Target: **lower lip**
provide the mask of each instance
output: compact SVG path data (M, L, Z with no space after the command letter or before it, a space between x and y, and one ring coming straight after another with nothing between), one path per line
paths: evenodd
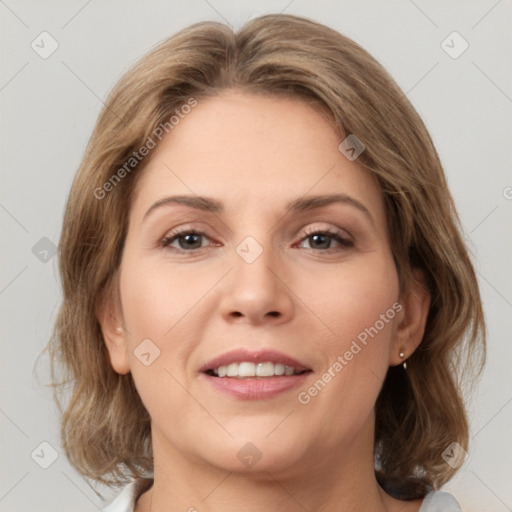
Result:
M202 374L206 379L214 388L235 398L247 400L258 400L272 398L284 392L300 386L311 372L306 372L300 375L284 376L279 376L260 378L240 378L218 377Z

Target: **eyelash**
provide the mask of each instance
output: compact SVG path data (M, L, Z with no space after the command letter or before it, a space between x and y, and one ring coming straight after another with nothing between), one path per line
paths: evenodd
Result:
M323 235L333 239L339 243L342 247L341 248L317 249L312 248L313 251L319 250L321 252L328 253L336 252L340 250L347 249L354 247L353 241L343 237L340 232L328 228L322 230L314 229L306 230L306 231L300 241L301 242L315 235ZM206 238L210 238L205 233L192 229L179 229L171 233L162 239L161 244L162 248L170 248L170 244L181 237L187 235L198 235ZM203 247L198 249L186 250L174 247L171 249L179 253L192 253L205 248Z

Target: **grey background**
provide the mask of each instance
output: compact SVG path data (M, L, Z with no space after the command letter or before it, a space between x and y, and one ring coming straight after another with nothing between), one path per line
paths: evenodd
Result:
M491 510L495 512L512 511L512 461L510 435L512 420L512 393L511 378L512 258L511 91L511 0L454 1L426 0L375 1L272 1L194 0L186 2L73 0L48 2L0 0L2 55L0 83L2 112L0 224L2 233L0 291L2 317L0 429L1 435L0 512L94 511L103 505L93 491L67 462L59 444L58 424L50 390L40 383L45 381L44 362L39 381L33 377L34 362L48 339L61 297L52 245L58 242L66 196L105 96L128 67L161 40L193 22L204 20L227 21L236 28L256 15L281 11L310 17L335 28L361 44L389 70L425 120L439 152L475 259L487 316L489 340L487 368L470 402L472 442L469 458L456 479L445 488L456 494L465 511ZM469 43L469 48L455 60L446 53L440 43L455 30ZM45 30L59 43L56 51L44 60L30 45ZM41 442L52 444L58 457L46 470L39 466L50 463L52 450Z

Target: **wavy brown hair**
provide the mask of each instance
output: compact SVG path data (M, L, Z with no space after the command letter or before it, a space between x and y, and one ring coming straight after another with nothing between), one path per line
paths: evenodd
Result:
M401 366L390 367L376 404L375 461L377 479L387 492L401 499L417 499L448 481L456 470L442 460L442 451L454 441L468 448L468 424L463 399L462 378L469 369L470 375L479 374L485 358L485 326L477 281L438 154L421 119L399 87L380 64L356 43L330 28L305 18L282 14L257 17L237 31L217 22L196 23L161 43L126 73L112 90L100 114L68 198L59 247L59 260L63 299L48 347L55 397L62 413L61 440L70 463L85 477L109 485L119 485L153 471L150 418L136 390L131 374L119 375L112 368L96 315L104 299L117 293L117 273L122 256L134 186L151 157L151 153L105 192L105 185L158 128L185 105L233 88L252 93L300 98L328 114L342 139L354 133L367 147L357 161L376 176L385 201L392 248L402 289L406 289L416 268L422 270L432 298L423 340L408 360L406 372Z

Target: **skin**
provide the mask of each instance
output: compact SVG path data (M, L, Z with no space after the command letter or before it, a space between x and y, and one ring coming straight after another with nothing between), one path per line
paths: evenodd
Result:
M401 364L400 351L410 356L422 339L430 298L418 282L401 292L389 240L383 197L372 175L337 149L342 139L329 117L301 100L254 95L231 89L214 98L202 100L161 143L138 182L119 276L120 304L109 304L102 312L100 321L113 368L120 374L132 373L139 393L151 417L155 468L154 486L137 500L136 512L184 511L285 511L418 511L421 501L407 502L392 499L375 481L373 461L374 405L389 366ZM266 400L244 401L217 392L198 371L200 366L218 355L237 347L275 348L307 364L312 370L305 385ZM310 386L350 348L352 341L398 301L403 309L305 406L296 397ZM285 204L300 197L334 193L345 194L365 205L371 218L351 204L333 204L309 211L286 214ZM215 214L181 205L161 206L142 218L155 202L172 195L206 196L224 202L224 212ZM235 250L248 235L254 238L264 251L249 264ZM133 352L148 337L161 353L148 367L141 363ZM244 466L236 454L249 441L255 445L263 457L252 467ZM177 238L164 248L161 241L176 228L199 230L205 236L189 241ZM346 246L329 237L316 242L307 232L335 230L354 245Z

